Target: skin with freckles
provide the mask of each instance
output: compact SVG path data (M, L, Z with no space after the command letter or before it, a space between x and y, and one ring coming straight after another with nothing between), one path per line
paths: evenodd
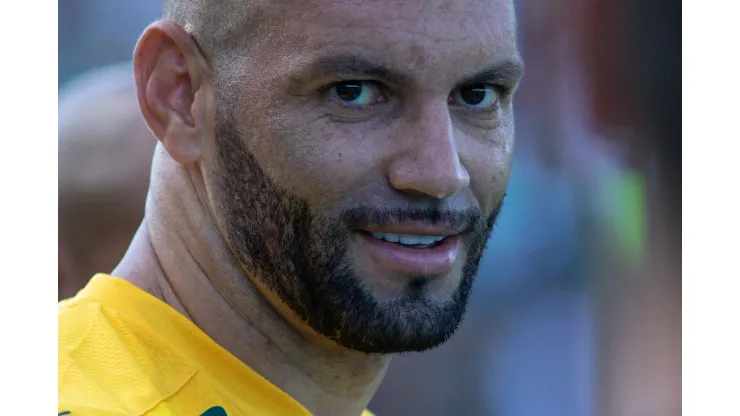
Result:
M512 98L523 72L516 44L513 5L507 0L409 1L386 0L369 2L317 1L239 2L223 16L208 2L166 2L164 19L151 25L140 39L133 57L141 112L160 143L155 155L146 218L115 274L130 281L173 306L233 354L317 414L360 414L382 379L390 354L434 348L453 334L463 316L480 258L503 202L512 161L514 144ZM383 241L370 234L440 236L441 240L426 244Z

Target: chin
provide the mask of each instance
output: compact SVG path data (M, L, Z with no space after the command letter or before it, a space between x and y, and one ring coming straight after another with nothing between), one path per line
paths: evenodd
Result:
M368 293L367 299L373 301L352 303L354 307L348 317L354 322L344 321L339 336L334 340L343 346L366 353L381 354L395 354L407 352L419 352L438 347L448 340L456 332L466 312L471 283L470 279L462 279L461 274L454 270L447 274L439 276L399 276L375 275L374 279L366 278L366 286L381 286L385 289L380 293L375 291Z

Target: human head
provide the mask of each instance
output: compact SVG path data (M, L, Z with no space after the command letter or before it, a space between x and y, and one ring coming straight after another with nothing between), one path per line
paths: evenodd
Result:
M90 71L80 76L60 91L58 132L59 160L58 172L59 178L59 258L58 295L60 299L72 296L96 273L111 271L123 255L143 216L152 156L156 141L144 122L138 107L131 61Z
M514 146L512 96L521 75L511 0L416 1L241 1L228 5L207 1L165 1L164 19L148 27L137 45L134 59L141 111L170 157L202 176L208 209L250 282L292 323L353 349L369 353L418 351L437 346L453 334L462 317L477 266L505 194ZM419 262L417 254L395 256L369 232L424 234L449 235L437 249L404 249L436 251L429 262Z

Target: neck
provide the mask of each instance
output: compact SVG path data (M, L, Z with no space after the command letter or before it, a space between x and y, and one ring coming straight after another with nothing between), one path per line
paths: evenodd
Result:
M125 257L113 274L129 281L162 300L187 317L216 342L279 388L298 401L312 413L324 415L360 415L379 385L390 360L388 356L370 355L346 349L308 330L289 313L280 313L255 287L230 251L211 214L200 170L194 166L185 167L174 162L158 147L153 168L152 183L147 204L146 216Z

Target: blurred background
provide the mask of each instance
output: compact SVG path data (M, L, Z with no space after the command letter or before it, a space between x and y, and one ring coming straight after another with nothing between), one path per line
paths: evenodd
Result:
M517 149L507 200L480 270L467 318L456 336L443 347L427 353L396 357L370 408L380 416L404 415L589 416L672 416L681 414L681 3L663 0L522 0L517 2L521 50L528 70L516 101ZM160 2L139 0L59 0L59 299L72 296L94 272L112 271L141 219L154 140L137 113L129 60L139 34L160 14Z

